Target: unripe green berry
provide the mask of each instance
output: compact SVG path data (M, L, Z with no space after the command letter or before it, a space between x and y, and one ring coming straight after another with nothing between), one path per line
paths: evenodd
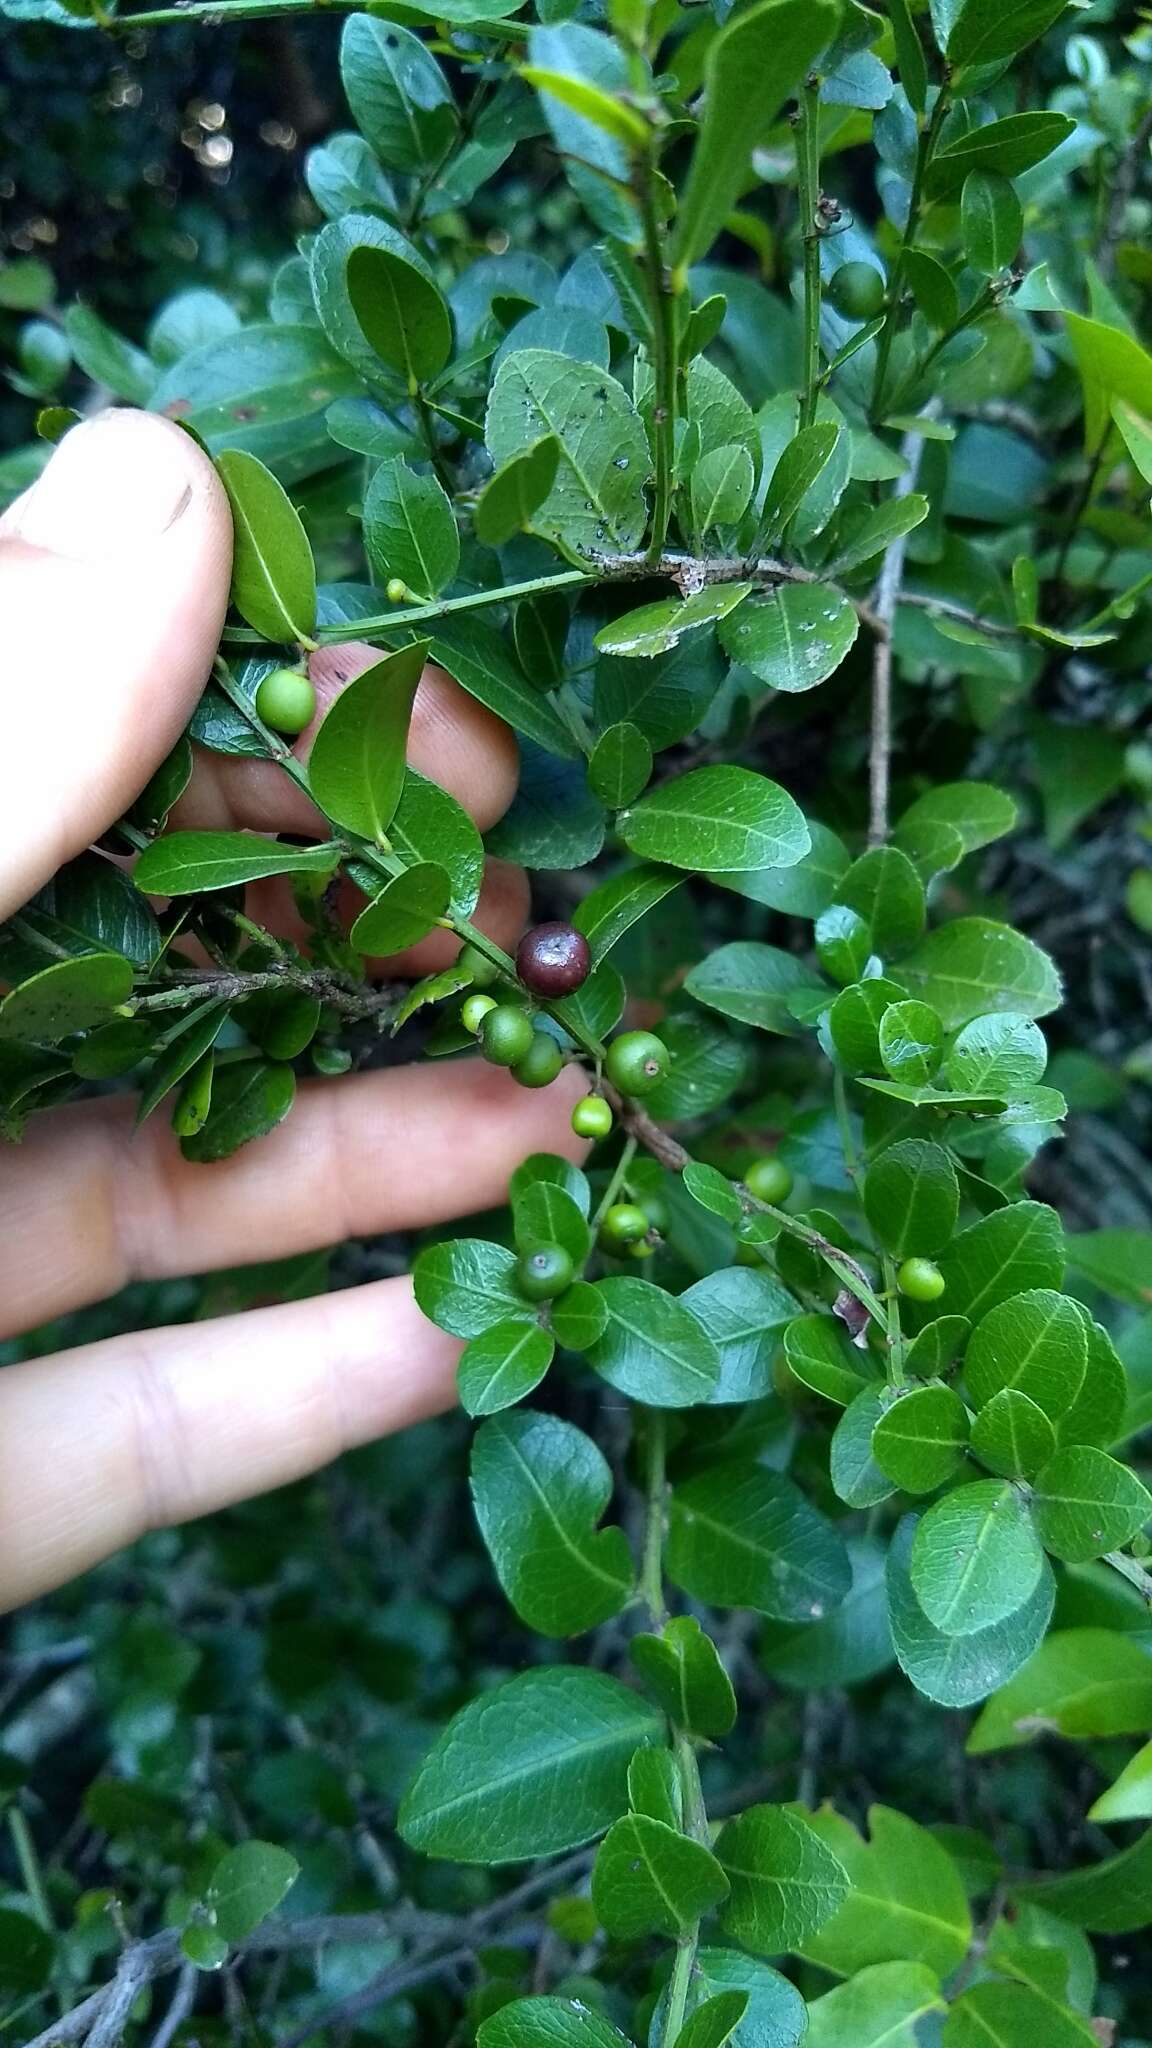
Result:
M481 989L491 986L500 979L501 969L476 947L467 942L462 948L457 959L456 966L459 971L468 975L474 988Z
M826 295L836 310L846 317L862 321L875 317L882 309L886 296L885 280L873 265L862 261L853 261L841 265L827 282Z
M625 1256L635 1260L644 1260L653 1257L656 1247L646 1240L640 1240L629 1244L624 1248Z
M640 1241L647 1236L650 1226L646 1213L637 1203L619 1202L611 1205L601 1220L599 1231L600 1242L607 1248L613 1249L630 1245Z
M640 1097L651 1093L666 1076L670 1065L670 1055L663 1041L650 1031L634 1030L623 1033L609 1044L605 1059L605 1071L610 1082L624 1095Z
M395 577L388 579L385 593L388 600L395 604L402 604L409 596L408 587L402 579Z
M557 1077L564 1066L564 1055L556 1039L546 1030L536 1028L525 1056L513 1068L515 1079L528 1088L548 1087Z
M938 1300L945 1291L946 1281L938 1266L934 1262L922 1257L910 1257L900 1265L897 1275L897 1284L900 1292L910 1299L928 1305Z
M496 999L485 993L475 992L466 999L461 1008L461 1020L465 1028L473 1034L479 1033L484 1017L497 1007Z
M774 1157L766 1157L754 1161L745 1174L745 1184L751 1194L761 1201L774 1205L783 1204L794 1187L794 1176L782 1161Z
M572 1112L571 1125L575 1134L585 1139L596 1140L606 1138L612 1131L614 1120L610 1105L601 1096L589 1095L579 1101Z
M255 707L259 716L272 730L288 735L303 733L316 714L316 695L314 686L308 677L297 670L281 667L270 672L260 683L256 692Z
M514 1067L525 1057L533 1041L534 1029L531 1019L524 1010L510 1004L496 1004L482 1019L479 1035L484 1056L492 1063L507 1068Z
M521 1293L529 1300L538 1301L549 1300L562 1293L571 1285L574 1275L573 1261L568 1252L558 1245L545 1245L521 1256L516 1267L516 1283Z
M339 1076L349 1071L352 1064L352 1054L345 1048L315 1043L310 1049L311 1064L317 1073L327 1076Z

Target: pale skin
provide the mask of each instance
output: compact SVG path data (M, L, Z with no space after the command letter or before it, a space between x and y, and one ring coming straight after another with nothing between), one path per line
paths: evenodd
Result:
M583 1153L567 1121L581 1085L573 1072L541 1092L521 1090L507 1075L471 1060L305 1082L286 1124L224 1163L201 1167L184 1162L162 1111L134 1134L131 1099L121 1094L34 1117L20 1146L0 1144L0 1339L112 1294L129 1282L279 1258L360 1235L427 1225L500 1202L513 1167L532 1150ZM150 1529L183 1521L315 1471L347 1447L387 1434L451 1404L459 1344L423 1319L405 1277L242 1315L124 1336L0 1369L0 1612L69 1579ZM0 579L5 727L0 763L0 919L9 915L122 814L181 733L211 665L226 607L231 547L229 511L211 467L188 436L156 417L116 412L72 431L39 482L0 519ZM427 670L416 701L409 757L489 827L513 793L517 757L511 733L435 668ZM304 833L320 824L305 798L275 766L203 755L172 824ZM514 947L529 907L524 875L492 861L477 920L502 945ZM321 707L376 654L355 646L324 650L313 667ZM456 942L440 933L386 969L412 975L446 963ZM267 884L252 894L252 913L284 931L292 924L287 895Z

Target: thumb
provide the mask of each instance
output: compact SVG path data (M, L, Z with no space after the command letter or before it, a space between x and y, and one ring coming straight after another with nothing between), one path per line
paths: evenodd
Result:
M3 683L0 700L0 915L7 915L122 814L169 751L186 723L210 669L228 599L232 529L226 497L207 458L188 435L156 415L114 410L75 427L58 446L39 481L0 519L0 619L3 638Z

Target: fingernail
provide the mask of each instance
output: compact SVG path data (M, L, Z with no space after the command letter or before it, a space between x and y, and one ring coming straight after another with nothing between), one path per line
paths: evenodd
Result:
M149 415L116 410L81 424L67 433L21 509L17 532L26 542L76 560L101 561L123 553L127 547L158 538L178 520L192 498L192 448L179 433Z

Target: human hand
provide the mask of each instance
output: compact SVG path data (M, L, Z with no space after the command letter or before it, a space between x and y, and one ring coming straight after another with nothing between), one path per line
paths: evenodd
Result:
M426 1225L501 1200L512 1168L532 1150L580 1151L567 1125L578 1077L535 1094L478 1061L305 1083L287 1123L225 1162L204 1167L186 1162L161 1117L133 1132L131 1099L115 1095L35 1118L19 1147L0 1147L0 1339L112 1293L129 1282L287 1256L355 1235ZM240 1316L123 1336L0 1370L0 1612L76 1574L148 1529L181 1521L301 1476L339 1453L449 1405L459 1345L422 1318L405 1277ZM39 481L0 521L0 617L4 618L7 728L0 763L0 918L9 915L125 811L181 733L208 673L226 608L231 546L229 511L213 471L190 438L156 417L119 411L72 430ZM483 829L501 815L513 793L516 755L511 733L435 668L427 670L415 703L410 756L463 802ZM273 764L203 756L174 823L300 833L322 828L306 799ZM493 861L476 920L503 944L515 943L528 909L524 875ZM324 649L312 668L322 706L376 655L369 648ZM444 964L455 943L440 932L388 968L418 974ZM266 922L292 914L274 883L258 896Z

